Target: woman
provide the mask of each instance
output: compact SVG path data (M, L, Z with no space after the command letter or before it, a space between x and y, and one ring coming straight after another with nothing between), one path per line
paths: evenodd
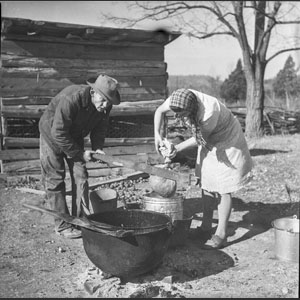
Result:
M176 145L173 153L168 153L168 156L172 158L178 153L190 147L198 146L198 151L195 169L195 174L199 179L200 186L202 190L203 208L203 217L200 229L203 233L207 233L211 230L213 211L210 207L209 200L215 199L220 200L218 206L218 225L214 235L206 243L207 248L217 249L223 247L226 243L228 221L230 217L232 205L232 198L231 194L241 188L248 180L253 164L242 129L239 122L225 105L213 97L192 89L178 89L171 94L157 109L154 116L154 131L156 152L160 153L160 149L164 149L164 137L160 134L163 124L164 116L167 112L172 111L192 130L192 137ZM162 151L163 155L167 152Z

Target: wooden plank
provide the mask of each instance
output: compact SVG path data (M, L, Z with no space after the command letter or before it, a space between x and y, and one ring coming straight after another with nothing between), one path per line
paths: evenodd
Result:
M50 101L51 101L53 97L41 96L25 96L23 97L3 97L2 100L2 107L11 106L17 106L21 105L27 107L25 106L40 105L48 105ZM152 100L144 101L133 102L135 101L128 102L124 101L119 105L113 107L114 112L115 111L123 107L147 107L159 106L165 100L161 99L158 100L156 99Z
M126 167L131 169L145 172L149 174L151 174L165 178L167 178L178 181L182 181L185 180L186 176L187 175L181 174L172 170L169 170L161 168L153 167L146 163L140 163L136 161L129 160L115 156L112 156L100 154L94 154L93 156L96 158L109 163L115 163L113 162L121 163Z
M10 97L2 98L3 106L17 106L21 105L25 106L38 105L48 105L51 100L54 97L40 96L36 96L28 97L30 96L25 96L23 97Z
M39 158L34 160L28 160L22 161L24 160L9 162L7 162L3 164L3 170L1 170L5 173L8 172L12 172L16 171L34 169L40 169L40 162ZM86 165L87 169L96 169L115 168L119 166L109 165L109 166L105 163L91 162L87 162ZM66 168L68 171L68 167L66 163Z
M1 117L0 124L0 150L1 152L5 148L3 140L3 136L4 138L7 134L7 120L1 113L0 119ZM3 108L3 104L2 97L0 97L0 113L2 109ZM3 162L4 161L0 160L0 171L3 172Z
M121 181L126 180L134 179L141 178L139 177L146 178L150 176L146 173L139 171L135 171L137 172L132 172L116 178L106 179L108 180L102 180L96 183L90 183L89 186L90 189L93 189L99 186L112 183Z
M41 174L40 164L39 160L31 160L35 162L35 165L30 165L29 161L22 161L21 168L17 168L18 165L17 162L11 163L4 163L4 167L3 173L7 174L11 176L13 174L17 175L24 174ZM105 167L104 164L98 163L99 167L91 168L92 167L87 167L89 177L112 176L117 176L126 173L129 169L125 167L121 164L117 166L110 165ZM157 155L156 157L148 155L134 161L140 163L146 163L150 165L154 165L164 163ZM133 158L132 155L130 160L127 159L127 156L113 156L113 157L125 159L128 161L134 160L134 156ZM66 170L68 173L68 168L66 164ZM96 166L96 163L93 165Z
M0 151L0 159L3 160L11 161L24 160L34 160L39 159L40 155L39 154L39 149L30 149L30 152L27 148L26 150L21 149L11 149L9 150L4 150ZM129 160L138 161L156 160L156 159L161 157L156 153L145 153L141 154L137 154L119 155L113 155L116 157L123 157Z
M90 178L95 177L112 176L118 176L123 175L124 172L128 172L128 170L131 170L127 168L125 171L125 168L121 167L116 167L118 168L113 168L95 169L88 169L88 175Z
M31 189L33 188L21 187L16 187L16 190L18 190L22 192L31 193L39 195L45 195L45 191L41 190Z
M44 92L43 94L49 95L49 98L56 95L55 92L57 93L66 87L71 85L78 84L82 84L86 85L85 77L79 78L53 78L43 79L36 75L35 78L2 78L1 85L1 89L2 95L6 98L11 95L19 95L21 96L34 94L38 91L47 91L48 88L52 91L50 93ZM141 76L130 76L126 77L119 77L123 81L119 81L120 88L119 90L121 94L151 93L162 93L166 94L166 76L152 76L147 77ZM42 104L41 102L36 104Z
M122 102L120 105L114 106L110 113L110 116L126 116L149 115L153 115L155 111L160 104L164 102L164 97L157 97L152 100L147 102L147 105L143 105L146 101L142 101L146 98L142 98L140 102L136 101L132 101L132 106L126 101ZM2 116L8 118L39 118L42 114L46 107L47 106L41 105L38 108L25 106L18 107L20 106L6 106L2 108Z
M30 149L30 151L21 149L23 150L16 149L18 150L9 149L11 150L4 150L0 151L0 159L5 160L29 160L38 159L39 157L39 149Z
M131 169L125 168L121 165L121 166L108 167L104 168L92 169L87 169L88 175L91 179L93 177L114 176L119 176L132 171ZM39 167L33 168L27 167L25 167L21 169L10 169L8 168L4 170L4 172L7 176L18 175L23 175L28 174L26 175L31 175L35 174L36 175L41 174L41 168ZM70 170L66 167L67 175ZM69 175L67 176L69 179ZM6 177L3 178L6 179Z
M113 77L120 76L158 76L164 76L166 73L165 67L155 68L140 67L119 69L110 67L106 68L76 68L68 69L70 68L50 67L43 68L32 66L28 67L16 67L2 68L1 71L2 78L24 78L35 78L36 80L48 78L48 79L55 78L63 79L68 78L78 78L82 80L82 83L85 83L85 79L98 76L98 74L104 73Z
M119 38L116 40L111 40L111 37L107 39L84 39L77 35L71 34L73 33L69 33L64 37L43 36L39 34L31 36L26 35L6 34L3 36L3 40L23 41L38 42L42 42L62 44L96 45L97 46L107 45L116 47L121 46L125 47L126 46L132 46L149 48L153 47L157 47L157 43L152 43L148 41L144 42L135 42Z
M7 162L3 164L3 173L15 172L19 172L31 170L40 171L41 165L41 163L39 159L34 159L36 160L20 160L11 162ZM118 168L118 166L111 165L109 166L105 163L91 162L87 162L86 166L88 170L103 169L108 169ZM68 170L68 166L66 163L66 170Z
M112 155L124 155L129 154L148 153L156 153L154 144L148 144L146 145L135 145L129 146L109 147L104 147L105 154L106 153Z
M56 80L45 80L41 81L36 79L31 80L29 79L20 79L16 78L14 79L3 79L1 83L1 92L4 97L13 96L40 96L38 95L47 96L54 96L59 93L63 89L72 84L69 80L63 79L58 81ZM130 97L134 96L138 97L141 95L147 95L147 98L159 95L165 96L166 92L166 88L164 84L153 87L120 87L119 91L121 95L121 99Z
M141 138L106 138L105 141L104 149L107 147L115 147L119 146L123 147L126 146L143 145L147 145L154 144L154 138L152 137L145 137ZM39 138L28 138L8 137L4 137L3 140L3 144L4 144L6 148L38 148L39 146ZM91 145L89 137L85 137L85 147L91 147Z
M12 54L1 54L2 66L3 68L10 67L27 67L46 68L50 67L54 68L83 69L112 69L145 68L166 68L166 63L162 61L153 61L131 60L117 60L112 59L108 60L104 60L103 58L93 59L80 59L76 58L71 59L67 58L57 58L45 57L47 58L34 57L20 56Z
M5 173L7 173L17 171L21 169L35 169L40 168L40 160L38 159L34 159L36 160L17 161L4 163L2 172Z
M72 45L56 43L49 43L47 42L41 43L22 41L15 42L15 41L4 40L1 44L2 48L1 52L4 54L11 54L23 56L36 57L68 58L93 59L97 60L100 56L104 60L114 59L121 60L151 60L164 61L164 47L153 47L149 48L149 51L144 51L148 48L142 47L134 47L130 46L122 47L123 46L116 47L105 45L101 45L101 47L93 45Z
M3 117L8 118L25 118L32 119L30 118L36 119L40 118L42 114L45 109L45 107L38 109L31 109L19 107L3 107L1 112Z
M2 95L5 97L14 97L27 96L34 97L38 96L53 97L58 94L61 90L56 88L47 90L41 90L38 88L35 89L30 89L29 88L28 93L23 93L25 92L21 90L19 91L14 91L14 89L2 89ZM150 93L145 90L145 93L127 94L122 94L121 92L121 101L126 102L132 102L150 100L154 100L159 99L166 98L166 94L167 92L166 90L162 91L159 93Z

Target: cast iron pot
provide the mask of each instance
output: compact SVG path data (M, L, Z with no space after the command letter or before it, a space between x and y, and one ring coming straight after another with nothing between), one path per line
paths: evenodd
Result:
M134 277L148 272L158 266L161 262L167 250L172 233L172 221L170 217L161 213L144 211L137 209L128 209L126 210L119 210L96 213L86 217L90 220L107 224L119 227L132 233L122 237L117 237L87 229L82 227L82 236L85 252L92 263L103 271L112 275L122 278Z

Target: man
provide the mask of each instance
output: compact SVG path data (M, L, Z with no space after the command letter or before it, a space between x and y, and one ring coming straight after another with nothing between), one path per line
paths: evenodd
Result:
M119 105L121 100L118 90L118 81L104 74L100 74L94 83L87 82L88 85L72 85L65 88L57 95L52 99L42 116L39 122L40 138L40 156L42 175L42 180L46 193L47 201L51 209L61 213L65 213L70 214L66 203L65 168L65 160L69 167L72 186L72 210L71 215L79 217L83 216L83 206L88 208L89 204L88 183L88 175L86 167L86 163L92 159L91 153L105 153L102 151L108 127L109 114L113 105ZM77 238L81 237L81 231L74 226L65 222L59 218L55 218L55 232L67 238ZM92 150L84 150L84 137L90 134Z

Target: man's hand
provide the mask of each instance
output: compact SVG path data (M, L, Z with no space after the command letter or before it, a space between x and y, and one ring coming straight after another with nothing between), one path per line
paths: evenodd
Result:
M92 160L92 153L95 153L95 151L87 150L85 150L83 154L83 158L85 162L88 162Z
M95 151L89 150L85 150L83 156L84 160L86 161L84 162L88 162L93 160L92 154L95 153L100 154L104 154L106 153L102 150L98 149Z
M94 153L100 154L104 154L105 155L106 154L103 150L97 149Z

